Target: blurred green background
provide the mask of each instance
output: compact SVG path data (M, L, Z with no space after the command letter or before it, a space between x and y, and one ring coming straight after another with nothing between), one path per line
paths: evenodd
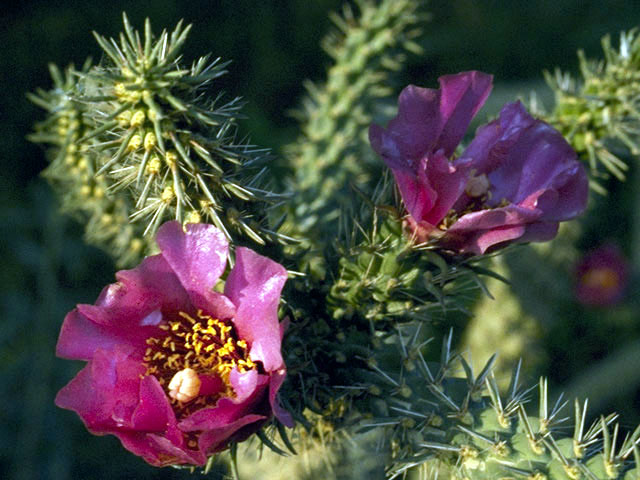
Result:
M120 447L116 439L90 436L73 413L54 408L53 396L81 365L53 358L57 333L65 314L77 303L94 301L102 287L113 280L114 265L104 253L81 242L82 227L56 213L55 200L38 173L47 165L43 149L24 138L44 113L26 99L25 92L52 86L46 63L81 65L88 55L99 61L101 55L90 31L113 37L121 30L121 11L126 11L133 25L141 28L144 17L150 17L155 31L172 27L181 18L195 25L186 47L187 61L209 52L233 60L229 74L213 84L229 97L242 96L247 102L242 128L255 144L272 148L277 153L297 136L296 122L291 115L304 94L302 83L306 78L321 82L329 61L318 44L332 26L327 13L341 9L339 0L287 0L264 2L243 0L141 1L24 1L3 5L0 32L0 161L2 165L0 180L0 320L2 324L0 339L0 478L32 479L137 478L188 478L188 472L150 467ZM410 57L395 86L398 91L406 83L433 86L440 75L476 68L495 74L495 92L480 118L497 111L501 103L535 89L548 109L553 98L542 80L542 70L556 67L573 72L577 69L576 49L583 48L589 57L600 57L600 37L640 25L638 2L624 1L517 0L507 1L440 0L429 2L424 9L432 15L420 40L425 54ZM637 303L628 293L626 302L612 310L590 311L576 305L571 296L570 264L558 276L560 297L553 306L541 305L524 285L513 285L531 315L540 321L545 354L534 373L549 375L554 384L566 385L618 349L627 348L639 368L637 341L640 331ZM640 206L636 185L640 185L636 158L626 184L608 181L609 197L596 198L577 243L584 252L611 238L618 242L629 257L640 239L632 237L631 218ZM623 413L623 423L632 426L640 422L640 367L627 390L606 405Z

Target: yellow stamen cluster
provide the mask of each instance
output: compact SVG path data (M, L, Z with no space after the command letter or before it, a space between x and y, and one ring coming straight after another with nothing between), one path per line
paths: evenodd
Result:
M235 367L242 373L259 367L248 356L247 342L238 339L233 324L228 320L219 320L205 314L202 310L197 310L196 319L184 312L179 312L177 318L159 327L167 333L163 338L150 337L146 342L148 346L143 359L147 367L145 375L154 375L174 400L174 405L181 412L184 403L194 400L199 405L216 402L219 397L234 395L229 378L231 372ZM197 375L206 375L220 378L225 386L225 390L214 395L198 396L200 385ZM186 395L178 395L181 385L186 389Z

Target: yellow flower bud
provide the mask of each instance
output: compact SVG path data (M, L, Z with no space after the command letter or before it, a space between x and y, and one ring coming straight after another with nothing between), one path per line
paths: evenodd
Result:
M123 97L127 93L125 87L123 83L116 83L114 86L114 94L119 97Z
M154 155L155 156L152 156L148 163L144 172L148 175L154 175L159 174L161 166L161 162L158 156Z
M169 185L164 189L161 196L161 200L166 203L170 203L174 200L175 194L172 186Z
M131 152L136 150L139 149L143 142L142 138L141 136L136 134L131 137L127 146L127 151Z
M131 240L130 247L132 251L136 252L140 252L144 246L143 241L137 238L135 238Z
M178 159L178 155L176 151L172 150L166 152L165 159L169 167L173 167L176 163Z
M121 127L126 128L130 125L132 116L132 112L130 110L126 110L122 112L116 117L116 118L118 122Z
M146 118L146 114L144 110L140 109L136 111L135 112L131 117L130 124L131 127L137 127L142 126Z
M189 213L186 218L185 223L200 223L201 219L201 218L200 214L196 211L195 210L190 212Z
M147 132L144 138L144 147L146 151L150 151L151 150L155 147L156 143L156 135L152 132Z

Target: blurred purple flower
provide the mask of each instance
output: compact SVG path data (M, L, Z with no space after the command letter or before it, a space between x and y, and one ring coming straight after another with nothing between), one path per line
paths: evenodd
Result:
M579 302L587 306L611 306L622 300L628 280L628 263L619 248L613 244L607 244L584 256L576 268L576 297Z
M441 245L462 253L484 254L491 247L501 247L513 242L546 241L556 236L559 222L575 218L586 208L588 193L587 176L575 153L559 132L546 123L531 117L519 101L502 107L499 118L479 128L474 140L457 159L453 155L472 119L488 97L492 86L492 76L475 71L439 77L440 89L436 90L409 85L400 93L398 115L390 121L386 129L374 124L370 126L369 135L372 147L392 170L408 213L407 224L419 243L436 237Z
M57 346L57 355L89 362L56 396L56 405L77 412L92 434L115 434L127 449L154 465L186 464L203 465L211 454L226 448L231 441L240 441L255 431L274 414L284 424L292 427L292 418L278 404L276 396L287 372L280 352L283 329L277 318L278 298L288 275L282 266L245 248L237 248L235 266L228 275L223 294L213 290L226 267L228 242L220 231L208 224L189 224L184 232L179 222L170 222L160 228L156 239L162 253L147 258L135 269L117 272L117 282L106 287L94 305L79 305L65 317Z

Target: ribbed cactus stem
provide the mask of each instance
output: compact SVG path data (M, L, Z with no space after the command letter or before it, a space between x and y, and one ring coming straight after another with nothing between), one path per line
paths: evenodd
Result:
M89 232L95 242L108 248L122 265L149 251L141 245L151 244L155 232L161 223L171 219L187 222L209 222L220 228L233 243L261 246L286 240L269 226L267 209L285 197L268 191L268 151L237 140L237 122L242 104L238 98L223 103L220 94L211 95L208 89L213 81L225 73L227 63L202 57L189 66L181 65L182 51L191 27L179 23L172 32L163 31L158 37L154 36L148 18L142 35L132 27L124 14L124 31L117 40L105 38L96 33L95 38L107 57L103 64L68 73L67 80L55 75L56 88L50 92L42 92L30 98L49 111L50 118L38 127L34 140L52 144L75 165L73 169L58 168L62 160L54 160L48 171L56 175L56 180L74 187L62 192L70 210L85 210L82 200L89 194L108 196L109 209L100 221L91 216L91 227L104 223L102 230L119 232L115 237ZM76 162L74 155L82 155L81 161ZM48 128L51 123L56 125L55 132Z
M392 93L388 86L391 72L400 69L402 57L409 51L420 52L420 47L413 41L419 34L419 23L422 17L417 11L417 3L407 0L386 0L379 2L361 0L356 2L359 12L358 16L347 6L342 14L332 16L337 29L323 41L324 48L334 62L323 85L307 84L308 95L300 112L302 133L299 139L287 148L293 172L296 194L293 198L292 221L284 226L287 230L301 232L315 245L326 245L332 237L333 226L344 208L351 206L354 195L350 185L354 184L366 190L371 188L370 180L379 176L381 169L365 139L368 125L374 120L376 102Z
M556 70L555 75L547 73L547 82L555 92L556 106L546 119L562 132L578 153L590 165L593 176L592 185L601 192L605 192L597 179L610 174L621 180L625 178L628 167L624 158L640 154L640 113L638 101L640 90L640 37L637 31L621 32L618 50L613 47L610 36L605 36L602 41L604 59L599 61L589 60L579 51L581 77L578 81Z

